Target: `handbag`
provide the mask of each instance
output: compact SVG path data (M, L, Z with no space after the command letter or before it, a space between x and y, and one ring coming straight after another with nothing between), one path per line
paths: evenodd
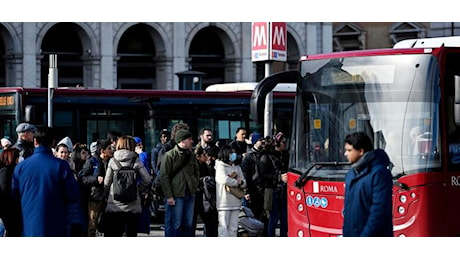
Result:
M226 191L230 193L234 196L239 199L243 198L245 194L244 190L238 186L237 187L233 187L225 185L225 187Z
M240 199L244 197L245 193L244 191L239 185L235 187L230 187L232 186L225 185L225 187L226 191L230 193L237 198ZM232 172L228 177L235 178L236 180L237 174L236 172Z

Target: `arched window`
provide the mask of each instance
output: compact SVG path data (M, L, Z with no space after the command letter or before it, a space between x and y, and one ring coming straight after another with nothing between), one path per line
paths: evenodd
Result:
M43 57L41 64L40 87L44 88L48 88L49 58L49 54L57 54L58 76L58 87L64 87L75 86L83 83L83 62L81 58L83 53L81 40L76 30L77 25L70 23L58 23L50 28L43 39L41 46L41 53Z
M223 83L225 82L225 67L226 65L224 61L225 55L223 43L221 38L217 32L218 28L210 26L202 29L195 35L191 43L189 52L190 64L189 69L195 71L205 73L203 77L202 86L203 89L212 84Z
M117 87L123 89L154 89L158 88L156 85L156 65L155 61L156 49L150 32L151 28L147 25L143 24L138 24L131 27L125 32L121 38L117 49L117 53L119 58L117 66Z

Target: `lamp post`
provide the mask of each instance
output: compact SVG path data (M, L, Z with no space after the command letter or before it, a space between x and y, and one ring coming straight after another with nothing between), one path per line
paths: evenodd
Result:
M48 127L53 127L53 109L52 102L54 89L57 88L58 77L57 60L57 54L50 54L49 57L49 64L48 85Z

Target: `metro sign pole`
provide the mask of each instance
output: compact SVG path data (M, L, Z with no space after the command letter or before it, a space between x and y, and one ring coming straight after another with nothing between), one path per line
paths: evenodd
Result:
M272 75L272 61L281 61L286 62L287 58L287 27L285 22L254 22L252 25L252 62L261 61L266 61L265 66L265 77ZM273 129L273 95L271 91L266 97L265 103L264 124L264 136L271 136Z

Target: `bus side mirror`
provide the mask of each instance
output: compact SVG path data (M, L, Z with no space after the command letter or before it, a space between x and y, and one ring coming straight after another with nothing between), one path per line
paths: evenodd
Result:
M454 77L454 92L455 90L454 97L454 114L455 124L458 126L460 126L460 76L456 75Z
M28 123L35 122L36 117L35 112L36 114L35 106L33 105L26 105L25 109L24 120L26 122L30 122Z

